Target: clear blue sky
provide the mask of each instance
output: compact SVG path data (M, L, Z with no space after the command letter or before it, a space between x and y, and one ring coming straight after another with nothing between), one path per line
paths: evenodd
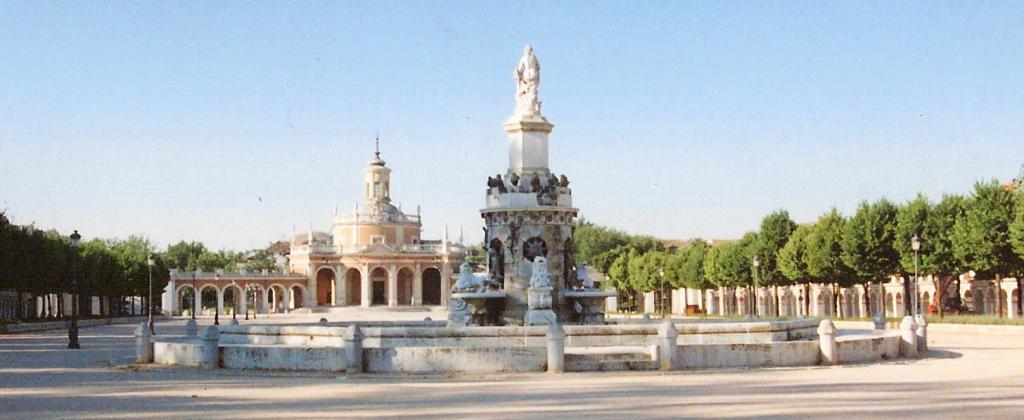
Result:
M162 245L182 239L202 240L214 249L259 247L309 226L328 230L334 205L347 212L360 195L361 172L372 153L374 132L381 132L383 155L393 170L392 196L409 212L422 203L427 237L438 238L446 222L455 237L462 224L468 240L479 240L486 178L507 167L506 138L500 124L513 110L512 70L525 43L532 43L544 69L540 92L545 114L553 124L550 161L554 172L568 174L582 215L596 222L664 238L738 237L772 209L787 208L797 221L810 221L833 205L848 215L860 200L884 197L904 202L920 190L936 199L942 192L966 192L977 179L1010 180L1024 160L1024 2L539 2L258 2L60 2L10 1L0 3L0 203L18 222L81 232L88 238L144 234Z

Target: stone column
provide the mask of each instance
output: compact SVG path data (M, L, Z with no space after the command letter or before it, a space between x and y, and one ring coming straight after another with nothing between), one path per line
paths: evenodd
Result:
M363 370L363 342L364 336L359 326L354 324L347 327L343 340L345 345L346 372L350 374L361 373Z
M269 313L270 311L269 288L264 288L263 290L262 297L259 299L261 304L262 308L256 308L258 309L262 309L262 313Z
M659 350L659 364L660 370L665 371L675 370L678 365L678 344L677 342L678 332L671 320L666 319L661 325L658 330Z
M217 312L221 314L225 314L224 307L224 301L223 290L215 287L216 301L217 308Z
M564 347L566 335L564 330L561 325L557 323L550 323L547 333L547 373L560 373L564 372Z
M644 305L643 312L646 313L655 313L655 301L654 292L646 292L643 296Z
M144 321L139 324L135 331L136 347L136 364L153 363L153 348L151 340L151 332L148 325L148 322Z
M171 277L161 297L162 305L162 309L165 313L169 311L170 315L176 314L180 312L178 297L176 291L176 287L177 287L175 279ZM65 308L69 308L71 307L65 304Z
M835 365L839 364L839 355L836 340L837 331L832 320L825 319L821 321L817 330L819 337L819 342L821 361L822 365Z
M924 315L918 315L915 322L916 324L916 328L915 332L917 337L917 348L919 353L923 352L928 350L927 343L927 321Z
M415 266L415 269L413 277L413 305L418 306L423 304L422 293L423 295L422 280L422 273L421 266L418 262Z
M215 326L210 326L205 331L202 338L202 347L203 355L200 364L203 369L215 369L219 367L219 340L220 334L218 328Z
M192 310L194 314L198 315L201 314L201 308L202 310L201 301L201 294L202 287L197 285L197 289L193 290L194 298L193 306Z
M335 306L345 306L348 300L347 293L345 286L345 280L342 276L343 271L341 266L332 267L335 276L334 283L335 290L334 303Z
M237 312L242 312L242 317L246 314L248 310L248 299L247 284L239 285L236 291L240 291L240 296L235 297L238 302L238 306L236 309Z
M718 288L719 292L719 315L727 315L726 302L726 288L721 286Z
M916 331L917 327L915 322L911 316L904 316L900 324L901 339L900 348L900 352L902 356L910 358L917 357L918 355L917 342L917 335Z
M398 270L396 265L392 264L389 270L387 285L387 301L389 307L394 307L398 305Z
M450 279L452 271L449 261L446 258L441 265L441 305L447 308L448 306L452 287L450 283Z
M366 307L370 307L372 298L372 282L370 278L370 273L369 269L368 264L363 264L362 268L361 283L361 306Z

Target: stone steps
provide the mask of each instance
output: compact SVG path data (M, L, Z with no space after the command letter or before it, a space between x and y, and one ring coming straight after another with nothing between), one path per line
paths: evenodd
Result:
M599 347L567 348L565 355L565 370L573 372L598 371L623 371L658 370L656 347L628 346L621 347Z

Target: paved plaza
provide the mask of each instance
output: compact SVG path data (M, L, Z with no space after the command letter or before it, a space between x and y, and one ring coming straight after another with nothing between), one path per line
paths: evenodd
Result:
M308 374L128 366L133 356L132 326L118 325L82 329L82 351L65 350L66 337L62 331L0 336L0 417L5 419L67 417L197 418L358 417L485 417L502 418L580 416L608 418L639 417L851 416L856 417L1019 417L1024 411L1024 365L1019 360L1024 351L1024 336L934 332L931 336L929 359L834 367L683 371L670 373L638 372L452 376L355 376L315 373ZM412 310L366 313L361 316L391 319L420 319L434 314ZM324 313L263 318L259 322L315 322ZM157 332L161 334L184 334L184 319L159 322ZM354 318L355 312L325 314L331 321ZM208 325L213 319L201 319L200 326Z

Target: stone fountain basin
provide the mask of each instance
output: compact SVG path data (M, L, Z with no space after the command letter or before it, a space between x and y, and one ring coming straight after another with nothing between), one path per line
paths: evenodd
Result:
M607 291L599 289L581 289L577 290L562 290L561 295L566 298L604 298L617 296L617 293L613 291Z
M451 294L451 298L456 299L462 299L468 301L482 299L484 300L489 299L502 299L506 297L506 292L502 290L497 291L475 292L460 292Z

